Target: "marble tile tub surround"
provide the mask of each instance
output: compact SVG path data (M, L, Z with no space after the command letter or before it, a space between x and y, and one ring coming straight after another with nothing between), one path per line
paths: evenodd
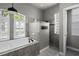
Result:
M22 56L28 55L36 55L36 52L38 55L39 53L39 42L35 40L34 40L33 44L31 41L29 44L28 37L27 38L17 39L3 42L0 42L0 55L9 56L17 56L21 55L19 56L24 55ZM26 51L26 55L24 52L24 51ZM27 52L29 50L31 52ZM38 49L38 52L35 51L37 51ZM36 49L36 47L37 47L37 48ZM34 53L35 53L35 54L34 54Z

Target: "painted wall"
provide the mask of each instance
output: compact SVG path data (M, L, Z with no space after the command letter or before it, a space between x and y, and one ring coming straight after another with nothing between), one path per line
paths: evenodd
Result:
M44 11L43 15L44 14L43 16L44 18L44 21L48 21L52 24L54 24L54 17L55 13L58 13L59 11L59 4L56 5L45 10Z
M30 17L40 19L42 18L42 15L41 10L27 3L15 3L14 6L18 11L18 12ZM7 8L12 6L11 3L0 3L0 9L7 9Z

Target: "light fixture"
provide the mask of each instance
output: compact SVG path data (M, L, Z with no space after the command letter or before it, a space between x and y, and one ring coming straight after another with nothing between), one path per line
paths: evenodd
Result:
M8 10L9 11L19 12L13 7L13 3L12 2L12 7L9 7Z

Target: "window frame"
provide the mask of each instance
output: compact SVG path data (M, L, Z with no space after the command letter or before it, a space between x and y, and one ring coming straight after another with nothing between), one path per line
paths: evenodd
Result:
M7 35L7 38L3 38L1 37L2 35L2 30L0 29L1 33L0 34L0 41L3 41L10 40L10 16L8 11L8 15L6 17L1 14L0 15L0 20L2 19L6 19L7 17L8 25L7 23L8 28L7 26L8 30L7 28L8 31L6 37ZM1 13L2 13L4 9L0 9ZM1 24L2 21L0 21L0 28L2 27Z
M59 21L60 21L59 17L59 13L60 12L54 14L54 25L55 23L54 32L55 34L59 34L60 30L60 25Z
M17 13L23 16L24 18L24 24L25 22L24 27L24 35L23 33L24 37L20 37L18 36L17 38L16 33L16 27L15 22L16 22L14 18L14 36L13 36L15 39L20 38L25 38L26 36L26 18L23 14ZM14 16L13 15L13 17L14 17ZM21 35L22 35L22 34L21 33Z

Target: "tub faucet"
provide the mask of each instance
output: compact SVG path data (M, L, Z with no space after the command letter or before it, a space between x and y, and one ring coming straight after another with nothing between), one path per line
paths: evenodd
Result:
M29 43L34 41L30 36L29 41Z

